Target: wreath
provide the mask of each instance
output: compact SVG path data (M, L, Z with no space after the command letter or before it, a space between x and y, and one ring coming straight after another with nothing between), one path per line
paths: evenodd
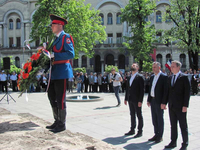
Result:
M48 70L50 66L50 54L48 50L47 50L43 47L39 47L37 53L32 55L27 61L24 65L19 75L18 76L17 86L18 88L21 92L19 96L19 97L29 88L31 84L37 84L37 80L36 76L39 74L42 74L43 72Z

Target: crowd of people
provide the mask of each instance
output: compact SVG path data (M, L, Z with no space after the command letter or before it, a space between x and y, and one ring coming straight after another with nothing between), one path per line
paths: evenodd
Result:
M111 79L111 73L108 73L104 72L103 74L90 72L89 74L80 72L75 72L73 78L69 78L67 82L67 93L71 93L75 92L80 93L97 92L112 93L114 92L113 87L113 83ZM17 84L18 77L16 73L14 72L11 74L6 74L4 70L3 69L0 73L0 91L3 92L7 92L7 88L11 88L13 92L14 92L18 91ZM200 71L196 71L196 70L192 71L191 69L183 72L187 75L191 85L191 95L197 95L200 87L199 82L200 84ZM48 73L43 73L42 75L38 75L36 76L37 80L37 84L31 84L29 89L27 90L30 92L42 92L46 91L48 83L49 75ZM124 93L126 89L126 86L127 78L130 77L131 73L130 71L125 72L119 71L119 73L122 78L122 79L119 90L120 93ZM144 88L146 94L149 90L150 78L153 73L154 72L145 72L141 71L139 72L143 75L144 81ZM167 72L163 69L162 68L162 72L168 76L170 76L172 72Z

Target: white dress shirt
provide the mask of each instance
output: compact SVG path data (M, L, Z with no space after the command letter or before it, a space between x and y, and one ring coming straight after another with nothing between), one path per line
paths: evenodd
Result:
M178 77L181 72L180 70L177 74L173 74L172 80L171 81L171 85L173 85L173 81L174 83L174 85ZM175 80L175 82L174 79L174 75L176 75Z
M129 83L131 87L133 81L135 78L135 76L139 73L137 72L133 75L132 73L131 76Z
M152 83L151 92L151 97L155 97L155 87L159 78L159 77L161 73L161 71L156 75L154 75L154 78Z

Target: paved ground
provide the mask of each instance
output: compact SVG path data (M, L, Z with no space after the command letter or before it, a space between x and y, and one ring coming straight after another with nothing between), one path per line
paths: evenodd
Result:
M143 137L135 139L131 136L124 136L125 132L129 131L130 127L130 120L129 111L128 107L123 104L119 107L114 107L117 103L116 99L112 93L89 93L89 95L95 95L103 97L104 99L103 101L93 102L67 102L67 127L70 131L75 132L79 132L93 137L102 140L106 142L128 150L146 150L150 149L157 150L162 150L170 141L170 125L169 121L168 110L166 110L164 115L165 121L165 126L164 133L163 142L156 144L147 140L153 136L153 126L152 126L150 109L147 107L146 102L147 97L145 94L143 106L144 128ZM4 108L14 113L30 113L47 121L53 122L53 118L50 105L46 93L28 93L28 103L26 100L26 94L19 98L18 97L19 93L11 93L11 96L16 100L16 104L11 98L8 105L7 98L1 101L0 102L0 107ZM200 144L199 140L200 136L200 96L191 96L190 102L190 106L188 110L189 141L189 150L196 150L200 149ZM180 130L179 131L177 147L173 150L178 150L181 146L182 140ZM125 99L124 98L124 94L120 93L121 100ZM67 94L67 96L77 95L77 93L72 94ZM0 94L0 99L4 95Z

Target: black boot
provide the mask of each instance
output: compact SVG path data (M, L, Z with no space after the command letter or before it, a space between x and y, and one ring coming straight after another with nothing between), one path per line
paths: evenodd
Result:
M49 126L46 126L47 129L54 129L56 126L58 122L58 108L57 107L53 107L52 109L54 118L55 120L53 124Z
M51 130L51 131L55 133L63 131L67 128L65 127L66 117L66 109L58 109L58 122L55 128Z

